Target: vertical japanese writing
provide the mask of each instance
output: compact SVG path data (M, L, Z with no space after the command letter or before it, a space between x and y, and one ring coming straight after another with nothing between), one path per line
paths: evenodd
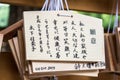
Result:
M87 55L86 40L85 37L86 37L84 33L84 27L83 29L84 25L80 20L79 27L80 25L80 31L81 31L80 35L81 45L80 43L81 47L81 51L82 57L84 59L86 59Z
M50 55L50 57L52 57L50 48L49 35L49 31L48 20L46 18L44 22L45 22L46 35L47 40L47 44L45 45L47 45L47 49L48 49L46 53Z
M75 21L72 21L71 24L72 28L71 29L73 33L72 32L72 37L73 45L72 43L73 49L73 53L72 51L73 55L73 58L79 58L78 52L77 49L78 45L78 41L77 37L78 39L77 33L77 29Z
M70 49L68 39L69 39L68 36L69 35L68 32L68 28L67 24L68 26L68 21L66 19L64 22L63 20L63 25L64 37L64 49L66 56L67 57L68 57L70 53Z
M54 31L55 37L54 35L55 46L54 44L56 52L55 55L56 53L56 58L60 59L59 58L61 57L60 52L60 39L58 29L57 22L58 21L54 19L53 21L54 27Z
M38 30L39 40L39 45L40 51L39 49L40 53L43 53L43 46L42 35L41 24L40 26L41 22L41 19L40 21L38 14L36 18L37 22L36 20Z
M33 26L31 24L29 28L30 33L30 37L31 49L33 53L36 49L36 44L34 34L34 30L35 30Z

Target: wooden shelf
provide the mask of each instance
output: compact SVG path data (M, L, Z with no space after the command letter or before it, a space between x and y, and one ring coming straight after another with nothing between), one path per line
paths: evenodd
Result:
M72 9L86 11L98 12L103 13L111 13L112 7L115 0L91 0L93 1L89 0L67 0L68 2L69 8ZM45 0L0 0L1 3L8 3L14 5L19 5L26 6L37 7L41 8L41 7L43 4ZM119 7L119 15L120 13L120 6ZM120 0L119 3L120 4Z

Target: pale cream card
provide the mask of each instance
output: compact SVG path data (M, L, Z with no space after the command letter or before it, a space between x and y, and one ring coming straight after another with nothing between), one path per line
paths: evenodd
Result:
M62 63L58 62L32 62L32 69L33 73L40 73L49 72L53 72L68 71L74 71L89 70L89 71L92 70L105 69L105 62L100 62L86 63L64 63L60 62Z
M105 60L104 51L104 34L102 24L102 20L100 19L87 16L78 14L71 11L26 11L28 12L24 12L24 21L25 39L26 55L26 59L29 60L33 60L59 61L103 61Z

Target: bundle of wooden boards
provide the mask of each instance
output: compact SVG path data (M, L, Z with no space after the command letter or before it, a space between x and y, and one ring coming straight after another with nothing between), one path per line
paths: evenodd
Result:
M106 53L105 51L106 57L106 65L108 66L105 68L109 71L119 71L120 70L119 66L120 68L120 27L117 27L115 33L116 34L109 33L105 33L105 49Z
M92 54L90 57L94 56L93 58L93 62L92 59L88 60L80 61L76 59L76 61L68 59L69 60L65 60L64 58L64 62L61 58L61 61L56 61L48 59L49 60L33 60L26 59L28 54L25 50L26 48L31 51L31 49L28 49L26 44L27 42L25 40L26 36L25 35L25 31L23 26L24 22L25 21L21 20L16 23L1 31L0 32L2 38L1 39L1 43L3 38L8 38L7 34L8 36L9 34L9 39L7 39L9 43L12 53L13 57L15 61L19 72L22 79L34 79L42 77L51 76L56 77L54 76L69 75L76 75L93 76L97 76L99 72L100 69L105 69L106 65L105 66L104 56L104 52L103 50L104 46L100 47L100 51L101 49L103 53L97 55L96 54L98 54L96 52L93 56ZM96 31L94 29L90 29L91 32L89 34L93 35L98 35L98 33L96 34ZM91 42L93 45L96 44L95 38L94 38L94 42L92 37L92 42ZM98 59L95 58L95 56L98 57L99 55L99 59L102 61L98 61ZM82 22L79 24L83 26ZM76 30L74 29L76 28L72 27L73 30ZM99 40L103 42L105 40ZM34 56L30 58L36 58L35 57ZM71 23L74 25L74 22ZM31 26L30 29L33 29ZM83 31L83 28L80 29ZM94 51L95 50L90 50L90 51ZM101 54L102 54L103 57L101 57ZM84 43L84 39L82 39L83 41ZM100 21L101 23L101 20L97 20ZM101 26L100 24L99 29ZM96 26L92 27L95 28ZM38 59L38 56L37 58L35 59ZM32 31L31 34L33 33ZM84 37L83 34L82 36ZM92 36L94 37L95 37L96 36ZM94 58L96 59L95 61ZM98 29L97 31L99 31ZM100 32L102 32L101 30ZM92 47L90 48L92 49ZM97 52L99 53L101 52ZM92 21L92 18L91 19ZM16 32L18 33L15 33ZM44 56L43 58L44 59ZM45 58L46 59L46 56Z

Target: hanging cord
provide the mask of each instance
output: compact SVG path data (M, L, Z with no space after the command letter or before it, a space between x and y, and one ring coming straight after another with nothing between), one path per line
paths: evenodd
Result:
M120 1L116 0L116 14L114 24L113 29L113 33L115 33L115 28L118 27L118 2Z
M49 2L49 0L46 1L45 11L47 11Z
M56 5L58 5L57 2L59 0L54 0L54 5L53 3L54 9L54 11L56 11L58 6Z
M60 7L60 0L56 0L56 11L59 11Z
M60 10L64 10L63 1L64 0L59 0L60 2Z
M69 11L69 9L68 5L67 0L64 0L66 7L67 11Z
M41 10L42 11L49 11L54 10L55 11L64 10L63 0L45 0L45 1ZM66 10L69 11L69 9L68 5L67 0L64 0L65 6L66 6Z
M45 0L45 1L41 10L42 11L46 11L48 6L49 1L47 0Z
M115 0L112 7L112 9L109 22L107 32L108 34L110 31L111 26L113 15L115 3Z
M55 5L54 0L50 0L48 7L48 11L54 10L54 6L52 5Z

